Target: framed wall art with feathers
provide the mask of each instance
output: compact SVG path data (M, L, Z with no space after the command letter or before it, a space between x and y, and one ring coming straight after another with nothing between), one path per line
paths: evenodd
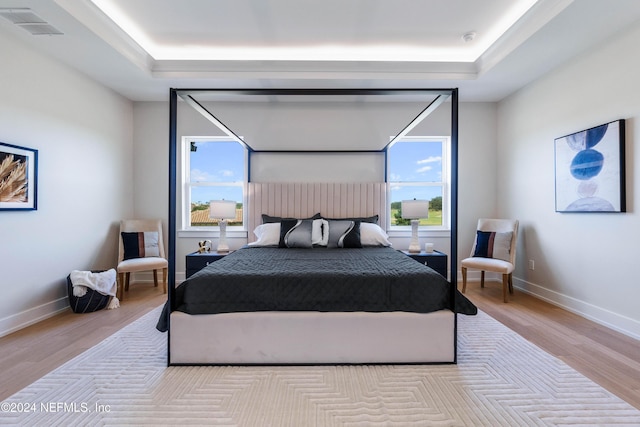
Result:
M2 143L0 143L0 210L37 210L37 172L38 150Z

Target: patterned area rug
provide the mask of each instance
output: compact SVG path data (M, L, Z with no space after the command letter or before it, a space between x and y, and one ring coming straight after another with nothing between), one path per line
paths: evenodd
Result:
M459 363L455 365L429 366L217 367L166 367L166 335L156 331L154 326L160 313L158 308L1 403L0 424L25 426L154 425L275 426L497 426L640 425L640 412L483 313L476 316L459 316Z

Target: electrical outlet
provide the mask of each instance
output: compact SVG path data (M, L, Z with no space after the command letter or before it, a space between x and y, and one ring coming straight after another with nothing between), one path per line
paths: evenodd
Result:
M530 259L529 262L529 270L534 270L535 268L535 263L533 259Z

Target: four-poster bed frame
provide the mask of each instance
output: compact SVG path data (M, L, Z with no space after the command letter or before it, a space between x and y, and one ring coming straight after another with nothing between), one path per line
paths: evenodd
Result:
M448 100L451 108L451 146L450 221L451 229L449 257L451 282L450 291L451 307L455 307L457 283L457 259L458 175L457 170L458 148L458 90L454 89L170 89L169 155L169 206L168 239L169 284L166 320L168 327L168 364L312 364L335 363L457 363L456 314L446 309L435 313L370 313L266 312L193 315L175 311L176 277L177 198L178 100L182 99L229 136L246 147L249 153L249 172L252 153L273 151L255 150L209 111L195 97L200 94L267 96L328 96L357 95L364 96L409 95L435 98L380 151L386 156L387 149L405 136L422 120ZM263 196L260 190L251 190L247 203L252 217L248 222L250 227L256 226L261 209L254 207ZM386 209L386 183L380 183L377 188L382 200L374 209L379 213ZM341 353L355 337L364 338L364 344L358 349L347 350L345 355ZM320 351L310 359L298 350L312 344ZM385 347L385 340L395 338L399 335L407 335L391 349ZM291 206L277 207L277 213L285 216L291 212ZM367 207L354 215L369 215L371 207ZM329 150L324 153L367 152ZM361 197L357 186L349 195ZM235 353L240 347L246 352L240 358ZM310 212L319 207L311 204L307 207ZM341 339L334 338L337 331L343 334Z

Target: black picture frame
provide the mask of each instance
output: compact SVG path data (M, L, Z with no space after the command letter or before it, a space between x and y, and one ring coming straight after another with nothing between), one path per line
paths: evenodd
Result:
M560 137L555 139L555 212L626 212L625 181L625 120L621 119Z
M34 149L19 146L0 142L0 211L25 210L37 210L38 158L38 151Z

